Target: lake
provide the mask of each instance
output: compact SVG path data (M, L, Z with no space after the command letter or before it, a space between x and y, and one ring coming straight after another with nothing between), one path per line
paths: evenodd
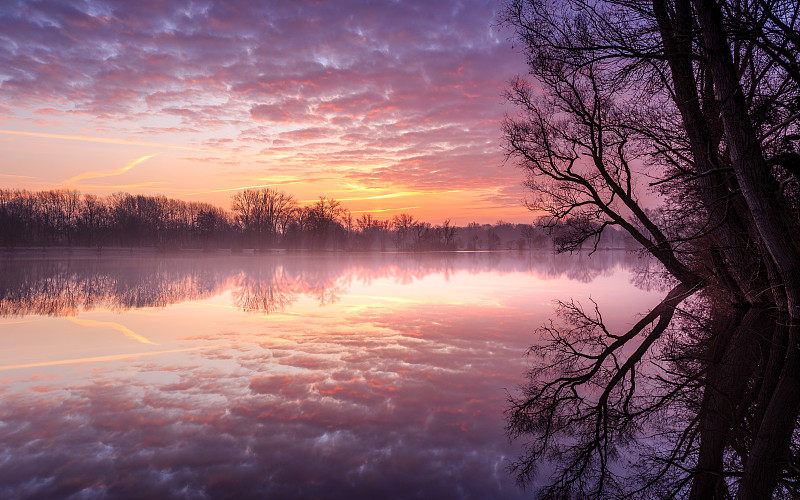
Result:
M0 256L0 463L0 498L295 498L370 499L374 498L507 499L532 497L517 486L507 466L521 451L521 443L510 443L504 433L506 397L525 381L527 347L537 342L534 330L552 317L554 299L596 300L611 327L625 328L660 300L662 293L639 290L630 283L642 261L627 253L602 251L590 256L527 252L402 254L380 253L273 253L261 255L145 255L122 252L24 255L16 252Z

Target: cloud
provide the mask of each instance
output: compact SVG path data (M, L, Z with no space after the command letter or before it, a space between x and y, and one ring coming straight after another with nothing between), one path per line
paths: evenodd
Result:
M469 190L478 191L511 184L519 184L518 180L509 169L501 169L500 165L502 160L499 154L491 152L471 150L464 151L455 150L440 154L432 153L420 156L406 158L392 165L364 170L350 170L344 175L348 178L370 187L384 187L391 186L396 189L401 188L425 191Z
M305 121L314 121L316 118L308 110L308 104L298 99L291 99L277 104L261 104L253 106L250 111L251 118L258 122L273 122L296 123L301 123Z
M280 138L292 141L311 141L325 138L329 138L337 133L336 129L321 127L310 127L301 129L293 130L289 132L284 132L279 135Z
M362 179L410 189L433 186L436 171L455 175L456 189L505 188L516 176L491 172L497 162L489 161L499 148L499 124L504 112L501 95L507 79L524 70L523 58L508 47L505 34L493 26L499 4L486 0L417 3L344 1L338 2L226 2L211 0L194 4L64 0L0 6L0 29L5 41L0 56L0 99L15 117L33 113L58 116L67 125L79 118L101 125L114 135L142 137L142 142L122 141L118 143L150 144L146 138L168 133L182 143L212 145L229 155L220 167L241 163L240 155L266 148L282 156L271 164L327 168L341 176L360 166L373 170ZM96 140L79 136L51 134L51 139ZM444 171L442 165L459 162Z

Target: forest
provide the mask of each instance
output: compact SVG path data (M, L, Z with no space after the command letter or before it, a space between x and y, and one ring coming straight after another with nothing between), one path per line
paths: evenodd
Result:
M33 192L22 190L0 190L0 246L7 248L32 247L82 247L97 248L112 247L170 249L313 249L400 251L521 250L537 248L552 248L562 233L561 228L546 228L533 224L515 224L499 221L494 224L471 223L463 227L457 227L446 220L436 225L419 220L411 214L403 213L382 220L366 212L356 217L336 199L321 197L315 202L302 207L294 197L282 191L269 188L241 190L231 197L231 210L200 202L189 202L165 197L118 193L103 198L69 189L55 189ZM600 243L603 248L626 248L632 241L622 232L609 232Z

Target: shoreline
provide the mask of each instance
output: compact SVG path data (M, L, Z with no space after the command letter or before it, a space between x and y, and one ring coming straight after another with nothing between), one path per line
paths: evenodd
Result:
M24 247L0 248L0 256L135 256L162 256L175 255L188 256L192 255L201 256L250 256L284 254L329 254L333 253L356 254L406 254L410 255L431 254L462 254L507 253L521 254L530 253L558 253L554 248L507 249L483 250L423 250L417 251L397 250L361 249L310 249L304 248L296 249L278 248L258 249L254 248L228 249L222 248L210 249L176 248L163 249L151 247L71 247L61 246L43 247ZM632 249L611 247L610 248L584 249L568 253L583 254L601 252L630 252Z

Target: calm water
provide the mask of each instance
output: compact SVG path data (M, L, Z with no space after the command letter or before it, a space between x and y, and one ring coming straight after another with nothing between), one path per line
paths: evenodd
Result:
M551 315L555 298L595 299L612 325L625 326L659 300L661 294L638 291L629 284L637 259L620 253L601 252L592 257L530 253L422 254L359 254L167 257L93 256L54 258L0 257L0 498L438 498L509 499L531 497L516 486L506 467L520 449L505 438L503 414L507 394L524 380L526 348L536 341L532 331Z

